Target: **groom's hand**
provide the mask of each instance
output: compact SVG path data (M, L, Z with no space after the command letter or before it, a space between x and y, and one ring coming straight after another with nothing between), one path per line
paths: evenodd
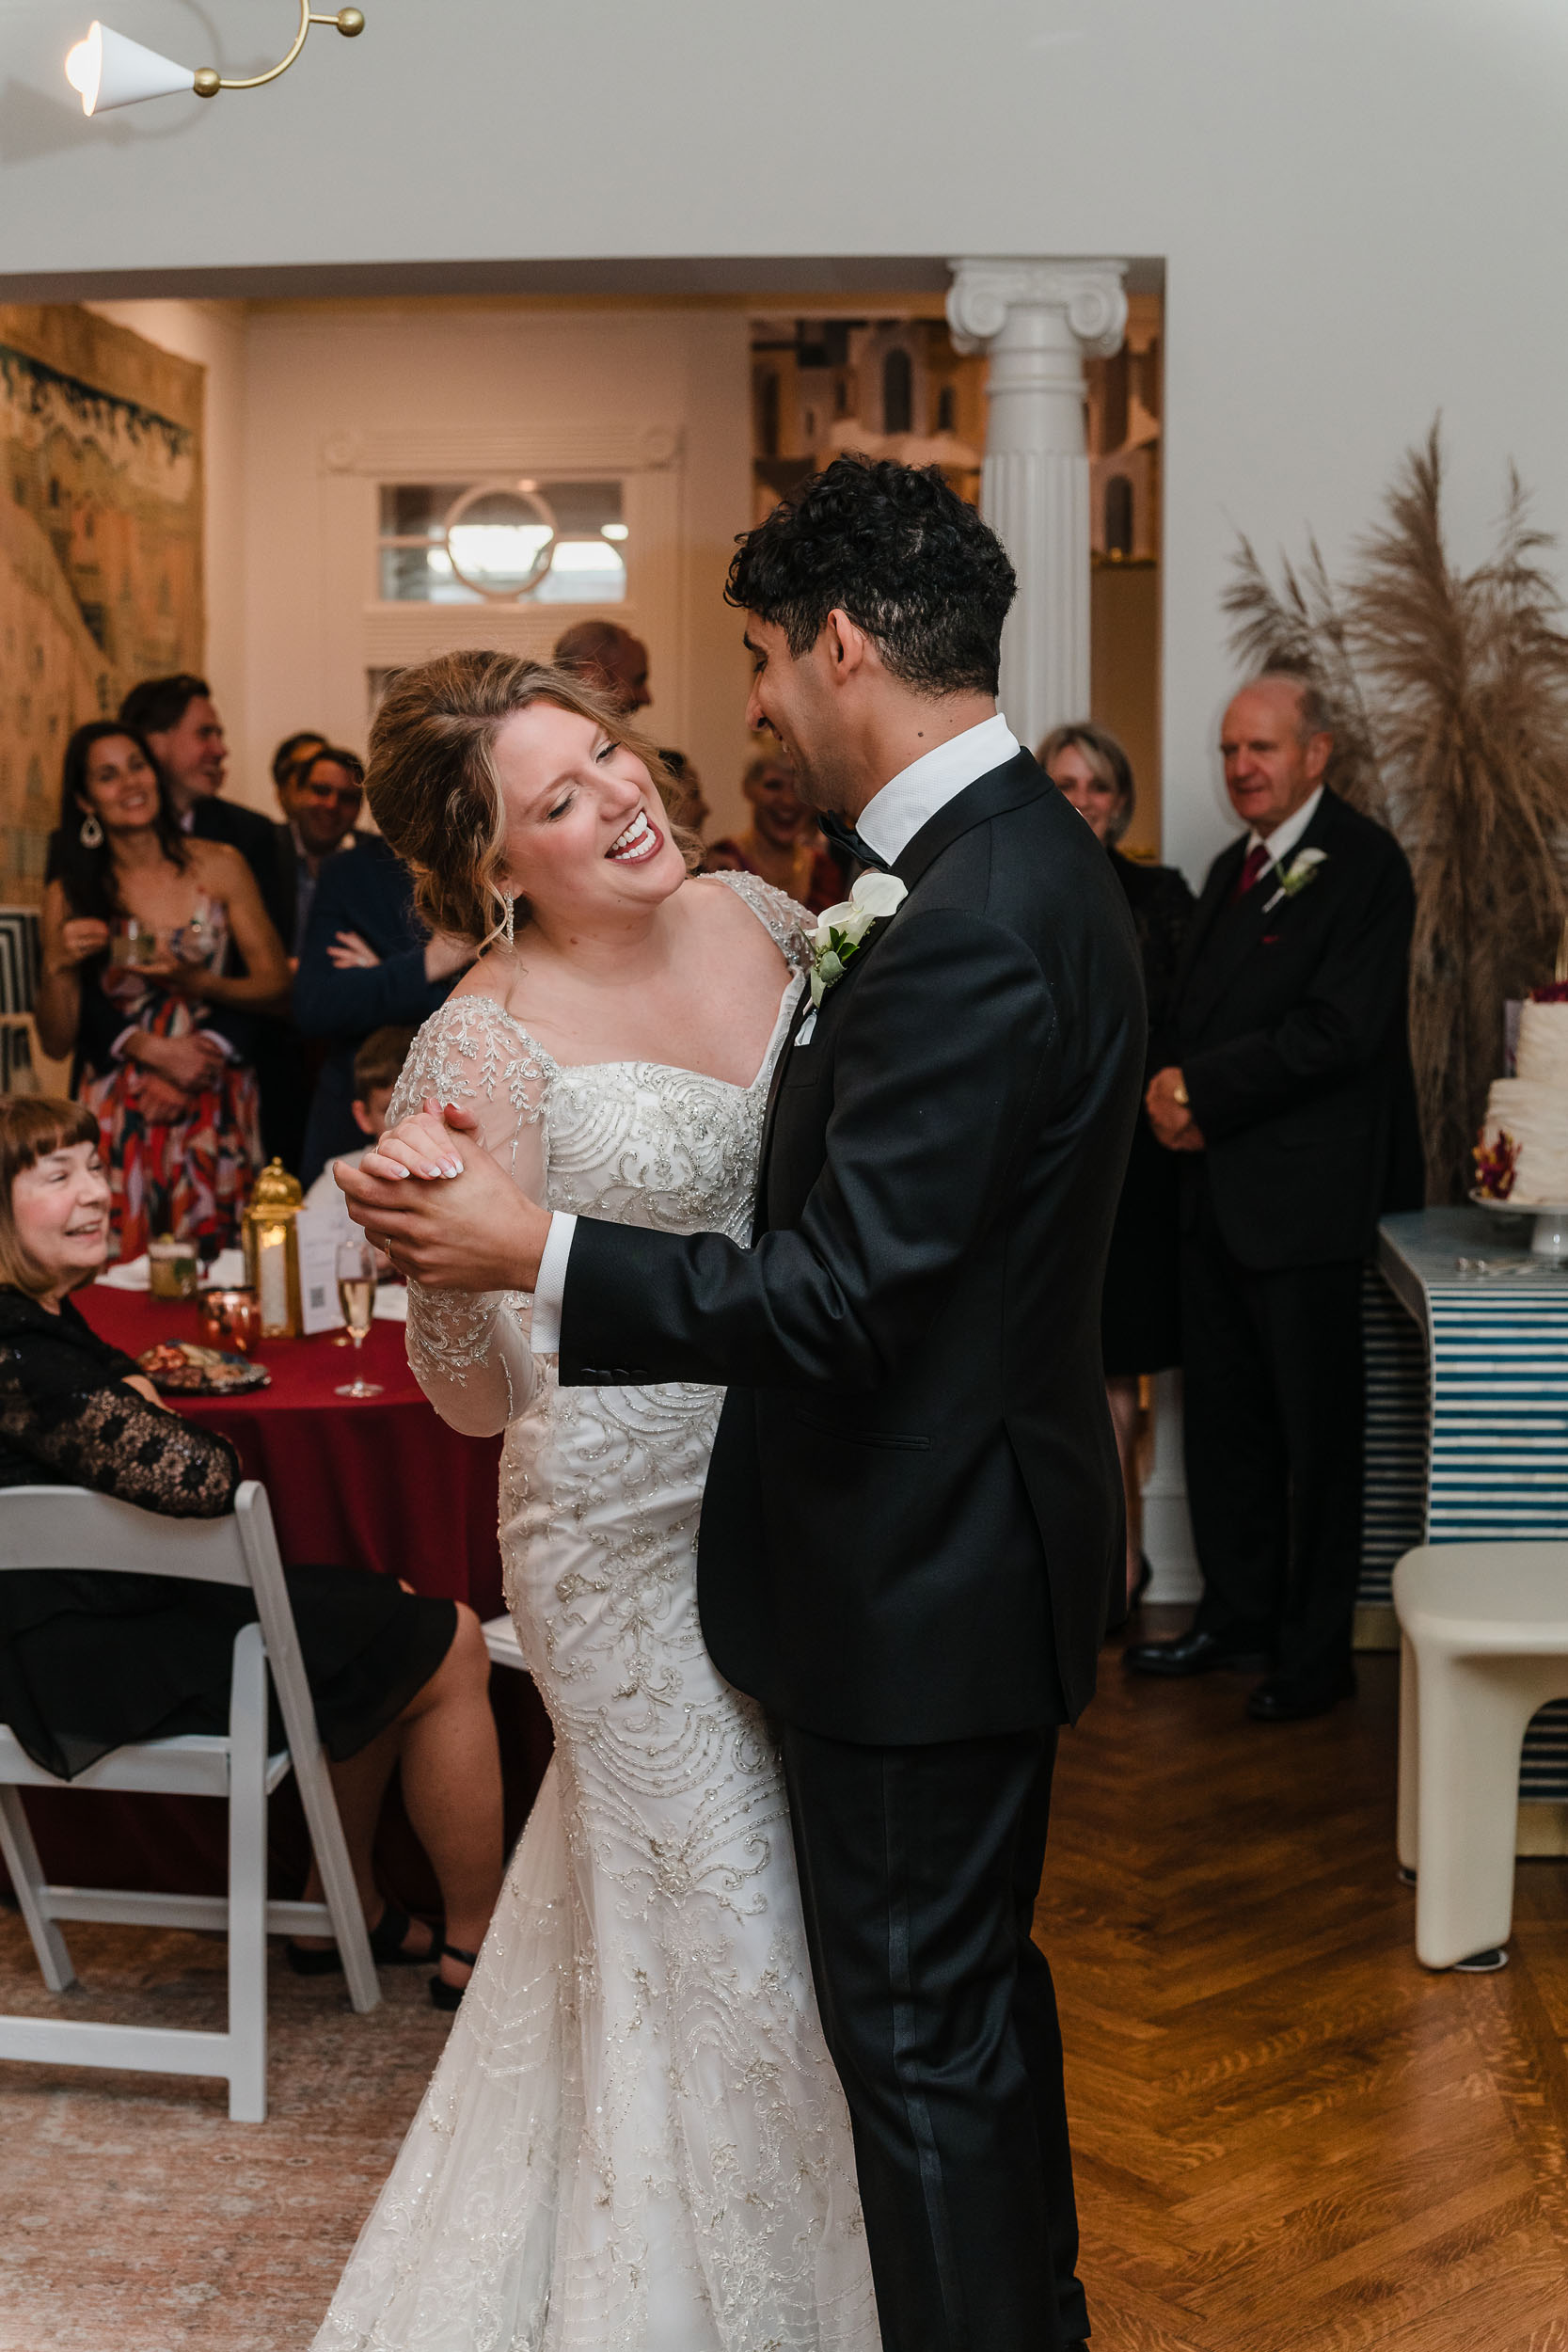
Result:
M334 1173L351 1216L389 1256L400 1271L431 1288L533 1290L549 1222L549 1214L527 1198L478 1141L476 1122L467 1114L428 1103L424 1111L386 1133L356 1167L335 1162Z

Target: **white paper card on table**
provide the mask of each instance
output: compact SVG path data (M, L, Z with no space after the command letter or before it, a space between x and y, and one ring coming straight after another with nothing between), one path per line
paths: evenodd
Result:
M372 1320L385 1320L406 1323L408 1308L408 1294L405 1286L396 1282L382 1282L375 1291L372 1311Z
M298 1211L295 1219L299 1263L302 1330L308 1336L343 1327L344 1320L339 1297L336 1266L336 1251L343 1236L343 1222L332 1210Z
M120 1261L111 1263L97 1279L103 1285L123 1290L147 1292L150 1288L150 1257L144 1253L132 1261Z

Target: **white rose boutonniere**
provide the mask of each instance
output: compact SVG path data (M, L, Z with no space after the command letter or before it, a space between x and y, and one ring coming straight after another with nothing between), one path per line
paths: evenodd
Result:
M1326 861L1328 854L1318 848L1297 850L1287 867L1280 869L1277 887L1262 911L1268 914L1283 899L1296 896L1317 879L1319 869Z
M827 992L837 983L873 926L891 917L908 895L907 886L894 875L873 869L863 874L853 885L849 899L824 911L809 939L812 958L811 994L814 1009L819 1008Z

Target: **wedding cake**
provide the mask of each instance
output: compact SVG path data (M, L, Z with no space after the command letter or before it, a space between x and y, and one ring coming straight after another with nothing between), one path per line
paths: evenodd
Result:
M1568 1206L1568 1001L1528 1000L1522 1006L1514 1077L1496 1080L1490 1089L1480 1153L1482 1188L1521 1206L1531 1203ZM1508 1164L1511 1146L1513 1184L1488 1183L1486 1162Z

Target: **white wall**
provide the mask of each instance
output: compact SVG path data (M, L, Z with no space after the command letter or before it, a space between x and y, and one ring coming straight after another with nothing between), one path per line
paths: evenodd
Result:
M560 310L524 302L392 301L248 305L239 300L117 299L91 306L155 343L206 365L208 669L232 746L229 792L272 813L271 752L280 738L309 723L362 751L367 726L366 666L421 657L449 644L498 643L543 655L580 608L378 608L374 579L375 483L448 472L630 467L634 509L633 580L645 594L621 615L650 641L655 702L644 723L697 761L721 826L739 822L746 671L736 620L720 596L735 536L751 519L749 358L746 317L738 310Z
M1551 529L1568 528L1568 310L1558 297L1568 99L1568 8L1556 0L1094 0L897 1L797 0L784 11L700 0L660 9L612 0L480 0L436 11L420 0L369 0L367 33L352 45L321 29L285 82L259 94L176 101L84 123L57 77L69 26L55 0L8 0L0 14L0 294L137 292L87 274L141 273L140 292L189 292L167 274L289 265L464 263L558 257L1125 253L1167 262L1165 759L1166 846L1196 866L1223 834L1210 743L1229 672L1215 604L1237 528L1268 552L1314 524L1333 562L1370 517L1399 454L1442 408L1452 455L1457 538L1468 550L1500 501L1504 459L1514 456ZM206 19L178 0L118 0L121 29L199 64ZM230 68L259 61L261 10L213 9Z
M686 750L722 801L744 761L745 666L736 620L720 599L734 536L750 520L749 358L745 317L732 312L561 310L517 303L381 302L262 307L246 323L247 769L263 774L274 743L295 728L312 724L362 750L367 728L366 671L477 642L543 657L583 607L385 606L377 602L374 560L378 481L569 471L626 472L630 601L616 613L649 643L654 703L642 722L657 740Z

